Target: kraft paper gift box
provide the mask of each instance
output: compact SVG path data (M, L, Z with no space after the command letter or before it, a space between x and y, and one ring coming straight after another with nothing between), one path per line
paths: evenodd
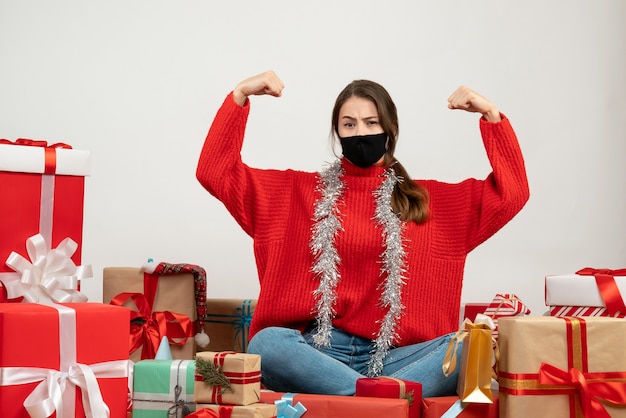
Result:
M24 404L31 406L34 414L41 414L52 406L51 398L46 401L49 393L62 393L61 403L56 406L56 418L95 416L104 417L106 407L110 412L110 418L126 418L129 389L128 381L131 365L128 359L129 320L130 311L125 308L96 303L76 303L48 305L29 303L0 303L0 409L2 417L30 418ZM89 404L92 408L90 416L84 410ZM83 398L88 395L91 401L86 402Z
M194 339L195 327L199 325L193 323L197 318L199 322L204 315L206 296L206 278L204 278L204 287L198 285L197 272L186 272L178 274L150 274L145 267L107 267L103 269L103 303L119 302L135 311L139 312L144 319L138 321L140 326L132 327L133 336L138 339L139 348L130 353L130 359L136 362L140 360L153 358L163 336L171 337L170 346L173 359L182 359L193 360L197 348ZM172 319L172 315L182 318L180 323ZM145 299L135 296L128 294L143 294ZM158 329L145 330L150 326L154 326ZM165 264L169 266L182 266L179 264ZM203 301L202 305L198 303L199 297ZM141 303L142 308L138 307L136 303ZM145 318L152 320L144 323ZM167 332L164 325L167 321Z
M71 238L78 246L71 258L76 265L81 264L83 225L84 181L90 172L90 155L88 151L75 150L65 144L49 144L45 141L19 140L14 141L0 140L0 195L4 204L0 205L0 281L5 282L19 279L19 275L4 263L12 251L22 254L27 254L26 242L28 238L41 233L48 246L48 250L59 245L64 239Z
M498 394L494 393L493 404L475 403L462 403L459 397L455 396L430 397L422 399L422 418L438 418L443 417L450 418L454 417L465 418L498 418L499 412Z
M361 378L356 381L356 396L363 396L385 398L407 399L409 403L409 418L420 418L422 387L421 383L388 377L381 377L372 378Z
M274 418L277 414L277 406L263 403L256 403L251 405L241 406L220 405L214 404L197 404L197 411L208 410L213 411L218 418ZM201 418L201 413L198 411L199 418Z
M134 378L132 418L181 418L197 409L193 400L195 364L194 360L142 360L134 364Z
M553 417L626 417L626 407L617 405L626 403L626 321L622 319L601 317L575 318L560 318L547 316L503 318L500 323L499 394L500 416L504 418Z
M545 304L550 307L550 316L597 316L626 317L626 311L623 295L626 295L626 269L612 270L591 268L587 267L578 271L574 274L549 275L545 277Z
M409 409L408 400L404 399L382 398L347 396L326 395L310 394L289 394L264 390L261 393L261 402L268 403L272 403L286 399L294 404L300 403L307 409L303 416L305 418L357 418L374 417L397 418L409 418Z
M206 333L210 338L210 342L206 349L214 352L227 351L246 352L247 348L249 328L256 305L256 300L246 299L231 299L207 298L207 313L205 317L204 329Z
M208 403L232 405L248 405L259 402L260 398L261 364L261 356L254 354L250 354L230 352L215 352L205 351L196 353L196 371L195 376L194 399L195 403Z

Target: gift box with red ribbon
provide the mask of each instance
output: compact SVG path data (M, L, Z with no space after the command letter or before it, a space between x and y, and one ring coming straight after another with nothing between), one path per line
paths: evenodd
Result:
M361 396L385 398L407 399L409 406L409 418L420 418L422 387L421 383L388 377L377 377L375 378L361 378L356 381L356 396Z
M19 280L20 275L4 263L11 253L27 254L26 244L29 237L41 234L49 251L58 246L68 237L76 243L76 248L70 259L77 265L81 264L83 224L84 181L90 170L90 152L71 149L69 145L60 143L49 144L45 141L36 141L25 139L19 139L15 141L0 139L0 195L4 204L0 206L0 282Z
M204 268L191 264L149 263L140 268L120 267L108 267L103 269L103 302L128 307L133 310L131 321L130 359L136 362L142 359L154 359L156 352L163 337L168 338L173 359L193 360L196 349L194 337L198 331L203 331L203 319L206 313L206 274Z
M289 393L266 391L261 391L261 402L270 403L285 401L294 405L300 404L307 411L303 414L303 418L355 418L374 417L397 418L409 418L409 408L407 399L391 398L384 398L311 394Z
M261 356L254 354L250 354L231 352L217 352L205 351L196 353L196 364L194 394L194 402L199 403L206 403L232 405L248 405L260 402L261 376Z
M422 399L422 418L439 418L444 416L447 418L459 417L460 418L498 418L499 411L498 395L496 391L493 398L493 403L462 403L459 397L455 396L430 397Z
M591 418L626 416L626 352L624 348L624 337L626 333L626 323L623 319L600 317L579 318L540 316L502 318L500 322L499 394L500 416L506 418L551 417Z
M621 318L626 317L626 308L623 295L626 295L626 269L599 269L586 267L573 274L551 275L545 277L545 303L550 309L550 316L604 316Z
M21 418L50 416L56 412L56 417L96 417L125 418L127 413L131 365L128 359L129 309L97 303L41 304L6 303L0 305L0 415L4 417Z

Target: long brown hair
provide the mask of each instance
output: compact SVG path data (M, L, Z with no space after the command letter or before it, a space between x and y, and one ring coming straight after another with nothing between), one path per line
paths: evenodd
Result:
M391 200L392 209L404 221L413 221L419 224L425 222L429 215L429 198L427 190L412 180L406 170L394 156L399 130L397 111L396 106L385 88L376 82L365 80L355 80L346 86L336 99L332 114L332 131L335 141L338 136L338 120L341 107L349 98L354 97L364 98L373 102L377 109L379 122L388 139L387 150L384 156L384 167L391 166L395 174L403 180L398 182L393 192Z

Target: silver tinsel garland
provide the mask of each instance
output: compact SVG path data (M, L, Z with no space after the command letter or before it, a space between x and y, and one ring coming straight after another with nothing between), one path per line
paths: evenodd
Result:
M340 278L339 265L341 261L335 246L335 238L342 228L338 203L343 193L344 187L342 179L343 171L339 160L320 173L320 179L317 190L322 196L315 204L311 242L310 247L315 259L312 270L320 280L319 287L313 292L317 302L315 308L317 327L313 342L320 347L330 347L330 338L335 311L333 306L337 298L336 288ZM384 246L381 256L381 276L385 276L385 281L380 285L381 291L380 304L388 311L380 322L380 328L377 336L373 341L374 347L368 366L368 376L378 376L383 369L383 361L397 336L397 324L402 314L401 296L405 278L404 262L405 254L402 235L403 223L391 209L391 196L397 182L401 181L390 167L385 172L385 177L380 186L373 193L376 203L374 218L381 231Z

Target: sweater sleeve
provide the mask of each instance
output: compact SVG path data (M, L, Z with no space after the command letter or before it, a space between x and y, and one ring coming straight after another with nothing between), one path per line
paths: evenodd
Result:
M502 121L495 123L489 122L480 117L480 129L487 156L492 167L492 171L485 180L472 183L472 207L477 209L474 220L471 224L467 244L470 251L493 235L511 220L523 207L529 199L529 190L524 161L515 132L506 116L502 115Z
M210 193L223 203L247 234L252 235L251 215L245 211L246 192L249 178L248 172L252 170L241 161L241 152L246 125L251 102L247 101L242 107L233 100L232 91L225 99L217 113L210 128L202 149L196 171L196 176L201 185Z

